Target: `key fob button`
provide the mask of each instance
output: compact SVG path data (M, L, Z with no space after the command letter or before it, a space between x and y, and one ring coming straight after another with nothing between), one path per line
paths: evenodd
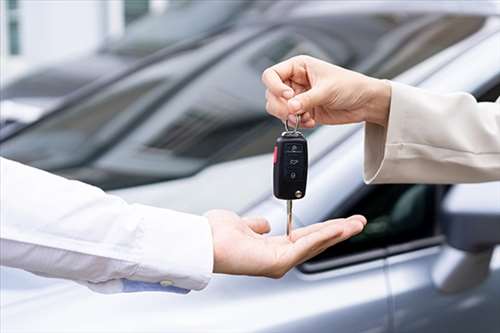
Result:
M302 153L303 151L303 147L301 144L295 143L288 143L286 144L285 145L285 152L288 153Z
M299 181L303 180L303 170L302 170L299 168L288 167L287 170L286 175L288 180L293 181Z
M300 156L293 156L287 155L285 161L286 159L285 165L288 167L299 167L304 165L303 158Z

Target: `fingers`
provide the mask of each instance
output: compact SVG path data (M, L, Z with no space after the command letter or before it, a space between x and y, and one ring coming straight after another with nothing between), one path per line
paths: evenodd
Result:
M288 78L291 74L293 70L291 63L287 62L281 63L266 69L262 75L262 81L267 88L273 95L281 97L288 99L294 96L292 88L284 83Z
M360 215L355 215L345 219L341 219L331 220L324 223L320 223L304 228L296 230L291 239L295 239L293 246L292 267L307 260L326 250L329 247L347 239L361 232L366 224L366 218Z
M243 221L255 232L259 234L264 234L270 232L270 226L268 222L265 218L243 218Z
M289 114L286 99L277 97L266 89L266 97L267 101L266 108L269 113L274 116L280 119L284 120L288 118L289 124L291 126L295 126L296 122L296 116ZM300 127L305 128L313 128L316 124L315 120L312 117L310 112L306 112L301 115L301 122Z
M270 89L266 90L266 100L267 98L266 108L267 112L276 117L283 120L287 119L292 126L295 126L296 121L295 114L302 114L301 123L301 127L308 128L314 127L316 123L312 116L310 111L318 104L321 98L319 91L319 88L314 88L296 95L294 98L288 100L273 93Z
M344 221L343 226L344 226L342 234L339 241L335 243L337 243L343 241L360 233L363 229L367 222L366 218L364 216L360 215L355 215L350 217Z
M283 120L287 119L288 114L286 100L275 95L267 90L266 93L266 97L267 101L266 108L267 112L276 117Z
M336 225L342 228L346 228L350 232L352 228L359 227L357 224L361 223L363 228L367 222L365 217L361 215L354 215L346 219L343 218L330 220L320 223L311 224L309 226L293 230L291 237L292 242L294 242L301 238L319 230L323 228L328 227L332 225Z
M292 98L295 94L303 92L305 90L305 86L309 85L307 72L305 64L305 59L308 57L302 56L297 56L284 61L266 69L262 75L262 81L268 90L277 97L282 97L288 99Z
M316 125L316 121L312 117L310 112L306 112L301 115L301 118L300 127L305 128L312 128ZM295 126L296 124L296 116L294 115L289 114L288 117L288 121L290 126Z
M305 112L309 111L320 104L321 100L325 97L322 93L321 88L315 86L308 90L296 95L293 98L289 99L287 105L289 113L294 114L298 113L301 114Z
M342 235L342 227L335 224L331 224L317 230L305 236L298 239L292 246L293 247L290 265L292 267L305 261L315 256L323 251L326 247L326 242L334 240L339 240Z
M334 224L338 222L336 221L343 220L345 219L340 219L338 220L333 220L321 223L316 223L308 226L293 230L290 238L292 242L296 242L299 239L323 228L329 224Z

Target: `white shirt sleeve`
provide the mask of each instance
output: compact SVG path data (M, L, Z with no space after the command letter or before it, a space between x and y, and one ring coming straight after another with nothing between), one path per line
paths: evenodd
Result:
M73 181L0 157L0 264L22 269L43 275L81 281L89 285L107 283L111 285L117 280L148 282L188 289L201 290L209 283L213 269L213 249L211 229L205 217L136 204L129 204L116 196L108 195L98 188L77 181Z

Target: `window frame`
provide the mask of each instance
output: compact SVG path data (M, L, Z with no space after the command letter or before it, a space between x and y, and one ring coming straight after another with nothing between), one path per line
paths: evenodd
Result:
M418 250L429 247L440 245L444 242L444 236L440 234L439 225L440 205L445 196L448 186L435 184L428 184L435 188L435 195L433 199L436 209L435 216L435 220L429 223L433 223L434 234L430 236L421 238L417 238L397 244L389 244L385 246L359 252L354 251L351 253L316 262L306 262L297 267L301 272L309 274L316 273L352 265L385 258L394 255ZM351 196L344 202L355 202L349 205L353 208L363 198L369 194L371 194L379 189L379 187L372 187L363 185L352 190ZM345 209L336 207L329 215L337 216L342 213ZM393 185L398 187L398 184Z

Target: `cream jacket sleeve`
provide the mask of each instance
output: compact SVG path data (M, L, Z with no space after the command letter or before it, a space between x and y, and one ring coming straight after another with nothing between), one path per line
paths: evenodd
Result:
M206 286L211 276L213 267L213 250L211 229L205 217L136 204L129 204L116 196L108 195L96 187L64 178L0 157L0 213L0 264L22 269L41 275L69 279L86 285L93 290L107 293L152 290L179 291L173 287L198 290Z
M500 180L500 99L495 102L477 102L473 96L465 93L439 94L408 86L391 81L392 91L389 119L387 128L367 123L365 129L365 145L364 178L367 183L469 183Z

